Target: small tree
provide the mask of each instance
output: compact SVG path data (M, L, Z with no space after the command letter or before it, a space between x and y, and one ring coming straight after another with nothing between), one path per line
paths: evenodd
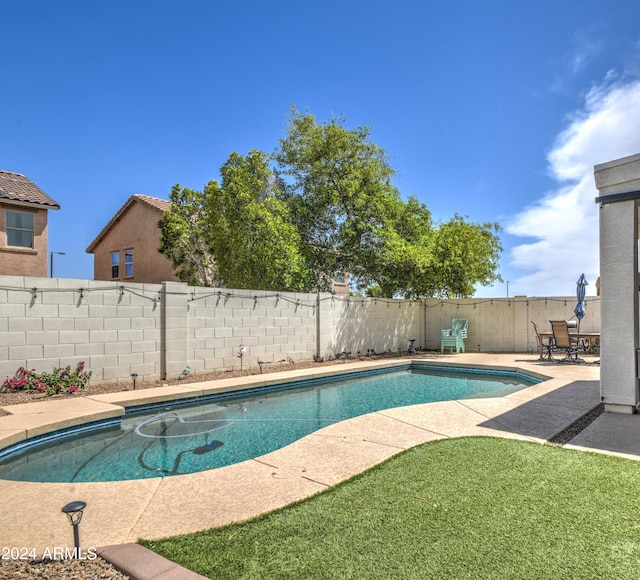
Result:
M177 183L172 189L170 196L171 205L169 210L165 211L158 223L161 234L159 252L163 254L170 260L179 279L188 284L198 286L220 286L220 281L218 277L216 259L210 245L210 230L207 223L207 216L204 203L204 196L202 192L180 187Z
M432 249L430 265L420 278L415 294L445 298L452 297L471 297L474 293L476 284L487 286L503 279L498 273L498 261L502 248L498 235L502 228L496 223L469 223L457 214L451 220L441 225L437 230Z

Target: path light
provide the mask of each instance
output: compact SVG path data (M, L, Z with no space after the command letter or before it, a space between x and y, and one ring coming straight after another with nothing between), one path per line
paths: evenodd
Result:
M409 344L408 353L411 355L416 353L416 349L414 345L416 339L409 339Z
M62 508L62 512L67 514L68 518L74 529L74 542L75 548L79 551L80 547L79 536L79 525L83 515L83 511L86 506L86 503L82 501L75 501L67 504Z
M263 366L269 364L271 364L267 361L260 361L259 359L258 363L260 370L261 375L263 371Z
M138 374L136 373L132 373L131 376L133 383L133 388L135 391L136 387L136 380L138 376Z

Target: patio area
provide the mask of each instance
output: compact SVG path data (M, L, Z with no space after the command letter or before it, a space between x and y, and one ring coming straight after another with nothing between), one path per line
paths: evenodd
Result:
M385 410L334 424L271 454L237 464L196 474L153 479L102 483L34 483L0 480L0 493L11 510L4 510L0 520L0 540L4 546L30 546L39 551L72 544L71 528L60 507L71 501L82 500L88 504L81 525L81 545L86 548L131 543L140 538L152 539L191 532L244 520L317 493L364 470L412 446L443 438L480 435L521 439L544 443L600 404L599 367L590 356L582 366L539 361L536 354L469 354L428 356L429 361L479 366L509 367L550 377L545 381L502 398L452 401ZM116 415L124 405L162 397L172 398L231 388L230 380L134 392L130 391L83 398L4 407L15 415L0 417L0 440L5 446L16 437L16 422L35 430L46 431L46 425L78 415L94 420L101 415ZM640 417L605 412L565 446L638 458L640 454ZM301 378L370 367L372 363L356 362L295 372ZM292 373L274 373L260 378L274 383Z

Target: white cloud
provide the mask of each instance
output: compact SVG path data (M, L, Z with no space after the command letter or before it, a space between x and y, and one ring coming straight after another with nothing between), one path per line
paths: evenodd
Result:
M583 271L590 282L587 293L595 295L595 282L599 272L599 238L598 207L594 200L598 193L594 182L593 169L595 165L640 152L640 81L612 84L610 73L605 84L594 87L586 97L584 108L573 116L568 126L557 138L548 158L550 172L557 182L557 188L547 193L539 202L516 215L506 229L512 235L533 238L532 242L517 245L512 248L510 258L511 266L530 272L514 281L520 295L572 295L578 277Z
M586 70L593 61L598 58L603 48L603 43L599 39L601 35L596 29L592 28L575 31L572 40L572 49L570 53L562 57L560 61L562 72L555 79L550 88L552 92L565 95L572 94L575 80L582 72Z
M597 40L598 36L593 30L583 31L575 32L573 41L574 45L574 52L571 58L571 68L574 75L580 72L592 61L598 56L602 48L602 43Z

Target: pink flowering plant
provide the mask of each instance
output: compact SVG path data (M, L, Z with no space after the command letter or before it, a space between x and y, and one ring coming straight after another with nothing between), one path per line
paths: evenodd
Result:
M35 369L28 370L23 367L20 367L13 378L7 378L2 385L2 391L36 391L45 393L50 396L52 395L77 392L85 387L88 383L91 377L92 371L86 371L84 362L79 362L73 372L70 365L63 368L54 368L52 372L36 373Z

